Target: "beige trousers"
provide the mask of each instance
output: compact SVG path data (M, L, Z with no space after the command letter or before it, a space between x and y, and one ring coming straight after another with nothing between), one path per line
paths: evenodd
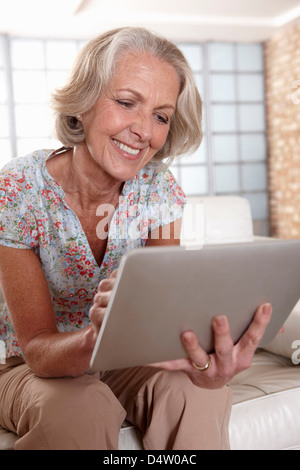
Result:
M206 390L195 387L183 372L169 372L148 367L134 368L108 372L102 375L100 380L99 374L90 375L84 374L75 378L43 379L35 376L27 365L13 358L5 365L0 365L0 424L5 428L18 434L19 438L16 443L15 449L32 450L52 449L112 450L118 448L118 437L121 425L125 418L139 428L144 435L143 444L146 450L172 450L229 449L228 425L231 408L231 393L228 387L217 390Z

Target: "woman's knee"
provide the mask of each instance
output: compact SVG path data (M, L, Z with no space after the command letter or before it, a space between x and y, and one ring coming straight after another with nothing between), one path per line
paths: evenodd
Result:
M194 394L197 394L197 390L189 378L184 372L178 371L171 371L161 370L150 379L150 386L153 390L153 394L156 399L162 396L166 399L170 400L175 399L177 403L180 401L185 402L188 397Z
M121 425L125 417L125 412L121 405L108 387L97 379L87 375L83 375L77 378L49 379L35 379L36 383L31 385L31 399L27 401L27 406L23 408L19 423L18 434L23 435L30 430L27 423L31 422L31 431L34 427L39 430L39 434L47 447L57 449L75 448L88 449L106 449L117 448L118 436Z
M160 371L147 380L147 394L150 401L148 409L152 411L147 420L148 426L145 434L144 441L145 447L151 449L157 448L170 449L224 449L229 447L228 432L228 426L231 407L231 393L228 387L216 390L203 389L194 385L186 374L180 371Z

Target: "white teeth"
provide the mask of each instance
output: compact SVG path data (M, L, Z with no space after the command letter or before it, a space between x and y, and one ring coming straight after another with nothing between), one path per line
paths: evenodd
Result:
M138 153L141 151L138 149L133 149L122 143L114 139L113 140L113 141L119 148L127 153L128 153L135 156L139 154Z

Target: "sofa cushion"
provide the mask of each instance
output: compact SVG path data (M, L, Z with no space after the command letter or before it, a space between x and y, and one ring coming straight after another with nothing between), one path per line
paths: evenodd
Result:
M251 367L235 377L230 384L233 394L233 405L229 427L231 448L235 450L271 450L296 449L300 448L300 422L297 418L300 414L300 366L293 365L290 359L261 350L255 354Z
M251 242L254 241L252 216L249 202L247 199L237 196L213 196L211 197L189 197L184 211L181 238L181 244L187 247L200 246L204 244L215 244Z
M16 442L17 438L16 434L15 434L4 429L0 426L0 450L13 450L15 442Z
M142 440L143 438L141 431L126 421L125 421L122 426L119 436L119 441L118 450L143 450Z

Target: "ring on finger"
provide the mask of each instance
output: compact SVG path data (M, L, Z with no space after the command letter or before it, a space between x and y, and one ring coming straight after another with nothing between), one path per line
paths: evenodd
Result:
M193 367L200 371L206 371L210 367L212 363L211 357L212 356L208 355L207 362L204 366L201 366L196 363L193 360L192 363Z

